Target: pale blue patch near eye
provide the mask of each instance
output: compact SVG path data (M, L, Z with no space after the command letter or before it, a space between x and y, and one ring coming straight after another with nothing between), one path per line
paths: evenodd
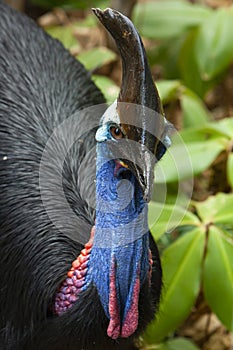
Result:
M111 139L110 132L109 133L109 128L108 124L104 124L103 126L99 127L96 133L95 137L97 142L103 142L108 140Z
M166 135L163 140L163 143L167 149L168 148L170 147L172 142L171 141L170 137L167 135Z

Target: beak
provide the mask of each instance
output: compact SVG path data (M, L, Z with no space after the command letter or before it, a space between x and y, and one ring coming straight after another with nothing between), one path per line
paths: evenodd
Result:
M111 9L107 9L103 11L99 9L93 9L93 11L100 21L110 33L115 41L122 60L122 83L120 92L117 100L116 111L119 117L121 127L124 135L131 145L125 146L125 152L128 152L127 156L123 161L135 175L142 189L144 200L149 201L152 194L152 190L154 179L154 166L156 162L157 147L163 139L165 124L165 120L161 103L158 93L152 78L143 44L139 35L133 24L128 18L116 11Z

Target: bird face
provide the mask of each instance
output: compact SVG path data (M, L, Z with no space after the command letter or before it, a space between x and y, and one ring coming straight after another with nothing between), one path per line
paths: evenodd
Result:
M96 134L96 140L99 142L109 142L109 150L111 157L121 160L123 166L132 171L142 189L143 197L147 203L150 199L152 194L154 178L154 167L157 161L162 157L166 150L170 145L170 140L167 135L169 127L169 124L163 116L152 110L144 106L130 103L115 101L106 111L102 118L100 126Z
M139 34L130 20L116 11L108 8L104 11L95 8L93 11L101 22L114 38L122 60L122 82L120 92L117 100L108 110L102 118L102 128L110 127L109 132L105 132L105 136L118 141L118 152L120 151L120 156L134 174L142 189L144 199L148 202L151 196L154 179L154 165L163 155L170 144L170 140L168 136L169 124L164 117L163 110L157 90L153 81L147 60L145 51ZM97 132L97 139L103 134L104 129Z

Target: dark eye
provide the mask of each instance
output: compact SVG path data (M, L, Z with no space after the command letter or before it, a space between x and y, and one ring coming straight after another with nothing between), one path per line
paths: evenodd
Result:
M111 134L114 139L119 139L123 138L123 134L120 128L116 126L111 126L110 129Z

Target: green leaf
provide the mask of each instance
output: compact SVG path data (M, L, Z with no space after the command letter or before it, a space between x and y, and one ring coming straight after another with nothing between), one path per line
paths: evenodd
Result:
M165 232L169 232L178 226L187 226L185 225L193 226L197 226L201 223L198 218L188 210L177 205L165 205L161 203L151 202L149 204L149 213L148 215L149 227L155 240L158 240Z
M233 257L233 241L225 237L219 229L213 226L209 227L209 234L206 257L204 267L203 284L205 297L208 303L217 316L226 327L231 331L233 331Z
M233 136L233 118L226 118L217 122L207 124L203 129L204 132L208 133L213 136L222 136L228 139L228 140L232 140Z
M155 47L148 47L147 54L149 60L150 66L157 65L161 65L163 69L163 78L173 80L177 79L180 75L178 64L178 59L185 37L181 36L175 39L171 39L164 41L160 42L156 41Z
M232 140L233 138L233 118L226 118L222 120L215 124L213 125L220 131L226 135L229 139L230 140Z
M206 20L212 11L206 7L198 5L191 5L186 2L176 0L178 1L167 1L139 3L135 8L133 17L133 21L142 35L152 39L168 39L181 36L188 29L197 26L205 20Z
M233 153L230 153L227 160L227 174L228 182L233 190Z
M197 62L202 79L207 81L212 79L222 72L228 67L231 62L233 58L233 47L231 44L233 41L233 13L225 9L218 9L210 16L204 21L200 27L198 35L196 39L195 48L195 58Z
M158 350L200 350L194 343L187 339L183 338L176 338L174 339L168 340L168 341L160 345L159 347L155 348L155 350L157 349Z
M115 60L116 58L116 54L112 51L104 47L97 47L99 48L95 48L85 51L84 51L77 56L77 59L84 65L87 70L92 70L98 68Z
M202 98L212 85L208 81L208 83L203 81L200 75L199 68L196 60L194 54L194 48L197 35L197 29L190 32L185 39L179 53L178 62L179 69L181 77L185 85L196 93Z
M73 26L53 26L55 27L50 27L46 28L47 33L53 37L53 38L57 39L63 44L65 48L69 49L76 46L77 47L79 47L80 46L77 40L73 34Z
M225 224L230 225L233 229L233 194L222 194L220 193L215 196L216 198L215 207L217 206L218 209L216 213L215 214L214 221L217 225L217 223L221 224Z
M212 132L205 131L205 129L209 126L202 125L201 126L197 126L184 129L180 131L180 135L182 139L186 144L191 143L199 142L203 142L212 138L218 138L222 136L217 132L212 135Z
M209 124L208 127L207 131L214 133L214 132L217 133L218 131L219 135L220 135L224 136L230 140L232 140L233 132L233 119L231 118L226 118L217 122Z
M218 194L214 196L210 196L206 201L200 202L195 202L194 204L196 208L198 215L202 220L205 224L213 223L218 224L227 224L232 226L233 228L233 194L218 193Z
M181 85L180 81L176 80L163 80L156 82L156 85L161 99L163 104L168 103L178 98L178 92L182 85Z
M185 127L189 127L202 125L208 122L209 121L211 117L201 99L194 93L190 90L189 89L185 89L181 97L181 104L183 112L183 126Z
M185 144L181 142L173 145L168 150L161 161L158 164L155 169L156 173L156 182L169 182L180 181L186 179L191 178L195 175L200 173L209 167L216 158L225 148L224 140L220 139L216 139L214 140L210 140L198 142L193 142ZM201 155L205 155L204 157Z
M188 143L198 141L205 141L211 139L226 139L226 148L228 145L228 141L232 140L233 134L233 119L227 118L217 122L207 123L203 124L198 127L192 127L182 130L181 129L180 135L182 140L186 143Z
M96 75L94 75L92 76L93 80L97 86L101 90L105 97L107 102L112 103L117 97L120 89L119 88L112 80L104 76Z
M190 90L186 89L183 93L181 99L181 106L183 110L183 126L185 127L189 127L201 125L205 124L209 121L211 117L206 108L204 104L200 98Z
M145 337L146 341L152 344L161 341L164 337L168 336L170 332L174 331L185 319L188 315L194 303L199 291L201 279L201 273L203 253L205 240L205 236L201 226L186 234L177 240L167 248L164 251L161 259L162 263L164 285L159 314L157 315L157 319L149 326Z

